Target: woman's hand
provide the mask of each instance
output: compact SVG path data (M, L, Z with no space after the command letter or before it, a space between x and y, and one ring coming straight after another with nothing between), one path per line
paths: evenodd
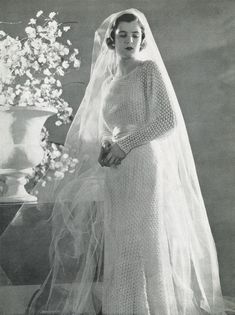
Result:
M119 144L114 143L110 146L108 154L104 157L103 162L103 166L105 166L109 167L114 165L115 166L119 165L124 158L126 157L126 153L122 150L121 149L118 145Z
M99 164L103 167L104 166L108 166L106 165L105 165L104 160L107 155L110 151L112 142L111 142L107 140L105 140L102 144L98 160Z

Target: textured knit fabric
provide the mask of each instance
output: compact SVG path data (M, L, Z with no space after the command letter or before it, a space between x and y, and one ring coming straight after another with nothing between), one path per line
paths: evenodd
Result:
M117 143L123 151L127 153L133 148L144 144L164 134L174 126L174 117L165 87L162 81L161 76L154 62L150 61L144 61L128 74L118 78L114 78L109 87L109 92L105 99L105 105L103 109L104 123L104 132L103 137L110 138Z
M174 127L175 121L166 92L156 65L151 61L145 61L127 75L118 78L114 78L107 83L109 87L103 110L104 126L103 139L111 139L117 142L128 155L117 168L106 168L106 181L111 203L105 229L104 274L102 308L104 314L123 314L154 315L181 314L174 289L168 245L162 210L158 203L160 199L158 185L158 153L151 144L160 137L166 136ZM187 315L202 314L189 296Z

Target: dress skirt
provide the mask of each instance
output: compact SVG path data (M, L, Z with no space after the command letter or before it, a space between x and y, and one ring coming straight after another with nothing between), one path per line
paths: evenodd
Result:
M105 168L106 176L106 186L110 201L110 206L105 218L104 267L102 310L104 314L168 315L186 315L207 314L199 307L200 297L196 295L199 291L193 279L193 266L191 262L189 226L183 214L184 202L183 197L177 184L167 182L163 175L162 169L158 162L158 146L153 142L137 147L131 151L118 167ZM167 198L168 206L161 201L165 199L163 185L168 185L167 192L175 194L179 190L177 199L180 207L172 203L171 196Z

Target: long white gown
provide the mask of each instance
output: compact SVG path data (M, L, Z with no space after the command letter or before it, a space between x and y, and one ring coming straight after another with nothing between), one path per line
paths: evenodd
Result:
M117 167L102 167L96 162L88 170L72 176L62 188L54 206L52 243L51 241L52 265L51 272L31 306L30 315L38 314L36 310L50 310L65 315L94 315L99 313L102 307L102 315L198 315L202 314L225 315L220 285L216 250L200 191L195 181L187 182L196 177L192 163L190 171L184 169L183 158L174 146L178 142L178 123L157 65L153 61L145 60L129 73L120 77L110 77L102 84L103 104L101 114L101 140L110 139L118 144L127 155ZM51 293L48 299L47 290ZM45 295L47 302L45 306Z
M104 270L102 308L104 314L172 315L188 315L205 314L200 306L201 300L200 292L192 264L190 236L190 227L183 213L185 202L184 197L180 189L180 174L178 183L171 183L164 176L158 157L161 153L160 148L157 144L174 131L175 121L169 100L156 65L151 61L145 61L128 74L118 78L114 77L106 83L107 94L104 99L103 116L103 139L113 139L128 155L117 168L105 168L107 189L110 199L110 205L109 212L105 220L104 263ZM161 202L164 191L169 191L169 206L162 206ZM171 189L178 192L177 204L171 204L176 201L171 199ZM160 189L164 185L168 185L167 190ZM179 172L172 165L172 172ZM174 216L174 211L182 212ZM178 273L173 269L178 265ZM208 225L206 216L204 223ZM219 312L214 314L224 314Z

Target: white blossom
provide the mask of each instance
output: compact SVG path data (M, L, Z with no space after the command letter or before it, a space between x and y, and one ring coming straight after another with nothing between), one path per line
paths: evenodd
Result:
M41 96L42 96L42 92L41 89L37 88L35 94L35 99L42 99Z
M61 161L57 161L56 163L55 161L55 168L57 168L58 169L63 167L63 163Z
M37 28L38 33L44 32L43 31L43 29L41 25L38 25Z
M17 89L15 93L17 94L15 95L19 95L21 92L21 91L19 88L18 91Z
M51 12L49 15L49 18L52 19L53 19L56 14L55 12Z
M61 126L62 124L62 122L58 120L58 121L55 122L56 127L57 126Z
M55 33L57 29L58 25L59 24L55 21L50 21L48 24L49 30L51 33Z
M68 153L64 153L62 156L63 159L68 159L69 157Z
M28 71L27 69L26 74L30 79L33 79L33 77L29 69Z
M52 159L55 159L61 156L61 152L58 150L56 146L52 146L53 150L53 151L51 155Z
M57 87L61 87L62 85L59 79L58 81L57 79L56 83Z
M30 84L30 80L27 79L25 83L25 86L29 87L31 83Z
M74 62L74 67L76 68L80 67L80 61L76 59Z
M58 89L60 90L53 90L51 94L52 98L56 98L60 97L62 93L62 89Z
M40 67L38 62L36 61L35 61L32 66L34 70L38 71ZM38 81L38 83L39 83L39 82ZM36 82L36 84L37 84L37 83Z
M29 24L29 25L31 24L35 25L33 24L36 24L36 19L31 18Z
M31 44L32 46L37 49L40 49L42 45L42 43L41 39L37 39L39 38L35 39L31 42Z
M49 82L49 78L47 76L44 80L44 81L47 85Z
M64 32L68 32L66 31L70 30L71 27L70 26L67 26L63 27Z
M23 56L20 57L21 67L24 68L28 68L29 63L27 59Z
M45 75L50 76L51 74L51 73L49 69L45 69L43 72Z
M0 81L3 83L7 83L9 81L11 74L10 69L2 62L0 62Z
M26 43L25 41L22 53L24 54L27 53L25 54L30 54L31 53L31 49L27 41Z
M71 55L69 59L71 63L72 62L73 62L77 59L74 53L72 54Z
M67 43L70 47L72 44L70 40L67 40Z
M41 183L41 186L44 187L46 186L46 181L44 179Z
M66 110L68 115L71 116L71 115L73 111L74 110L70 107L67 107Z
M55 173L55 177L59 179L60 178L61 180L64 176L64 173L63 172L55 171L54 175Z
M66 47L61 47L59 52L61 56L68 55L69 53L69 49Z
M26 102L27 104L28 100L32 99L32 95L30 91L23 91L25 92L21 95L20 102L26 103L24 102Z
M64 72L61 67L59 67L57 68L57 72L60 76L64 76Z
M63 61L62 66L65 70L66 69L69 68L69 64L68 61Z
M29 26L25 28L25 31L29 37L30 38L35 38L36 36L36 30L33 28Z
M36 17L40 17L43 13L43 11L41 10L37 12Z
M52 85L53 84L56 82L56 79L53 77L50 77L49 81Z
M6 33L4 31L0 30L0 37L2 37L6 36Z
M40 55L38 59L38 62L41 63L46 63L46 57L45 59L44 55ZM45 73L44 72L44 74L45 74Z

